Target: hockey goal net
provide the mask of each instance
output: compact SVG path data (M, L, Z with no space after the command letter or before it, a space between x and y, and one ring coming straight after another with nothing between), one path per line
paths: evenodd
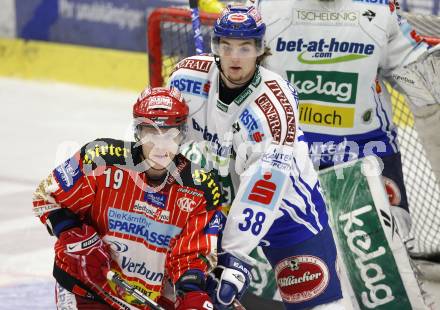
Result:
M414 127L414 118L403 96L393 89L388 88L392 95L392 99L394 115L393 120L398 127L406 186L413 223L413 233L416 237L418 251L423 255L430 256L440 256L440 186L427 159L424 148ZM152 12L148 21L148 46L150 81L151 86L162 86L179 60L195 54L193 35L190 10L183 8L159 8ZM430 44L440 43L440 18L423 15L404 14L406 18L414 25L419 34L423 36ZM205 51L209 52L210 29L218 15L201 13L201 30L204 40Z

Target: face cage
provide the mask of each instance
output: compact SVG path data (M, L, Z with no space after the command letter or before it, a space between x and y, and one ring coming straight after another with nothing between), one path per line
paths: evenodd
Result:
M246 38L238 37L240 38L230 37L222 37L214 35L212 35L211 40L211 50L214 55L223 57L223 55L221 55L220 46L220 40L221 38L232 39L247 40L245 39L254 39L256 51L255 55L251 55L248 57L258 57L264 54L265 48L265 44L264 39Z

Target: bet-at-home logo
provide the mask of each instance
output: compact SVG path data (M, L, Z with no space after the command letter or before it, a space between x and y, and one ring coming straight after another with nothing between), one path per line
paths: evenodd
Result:
M352 73L333 71L287 71L287 75L289 82L297 88L300 100L314 100L332 103L355 104L357 91L358 75L357 73Z
M335 38L322 38L318 40L314 40L308 41L302 38L298 38L297 40L290 40L280 37L279 37L276 42L275 52L292 53L297 55L297 61L303 64L331 64L361 60L373 54L375 49L375 45L362 42L340 41Z

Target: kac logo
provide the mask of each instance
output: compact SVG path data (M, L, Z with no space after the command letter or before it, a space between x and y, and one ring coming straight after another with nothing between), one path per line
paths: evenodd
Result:
M177 200L177 204L179 208L183 211L188 212L192 212L196 203L195 201L188 197L182 197Z

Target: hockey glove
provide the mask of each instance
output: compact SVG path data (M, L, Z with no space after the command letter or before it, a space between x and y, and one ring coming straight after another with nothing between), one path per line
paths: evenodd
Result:
M175 308L177 310L213 310L214 308L213 304L210 297L206 292L202 291L194 291L192 292L188 292L181 296L178 296L176 301Z
M61 232L55 246L56 257L69 267L68 272L79 280L85 283L91 283L103 286L106 282L106 277L102 270L104 268L109 269L111 258L107 250L107 247L101 239L93 227L85 224L83 224L81 228L77 227L72 228L65 231Z
M218 265L213 272L209 275L207 287L209 294L214 302L215 309L226 309L233 303L234 299L240 299L250 284L251 276L251 266L231 254L225 252L218 255Z
M176 284L177 300L176 298L175 309L178 310L213 310L214 308L213 304L210 297L204 290L206 285L205 276L200 270L188 270L185 274L180 277Z

